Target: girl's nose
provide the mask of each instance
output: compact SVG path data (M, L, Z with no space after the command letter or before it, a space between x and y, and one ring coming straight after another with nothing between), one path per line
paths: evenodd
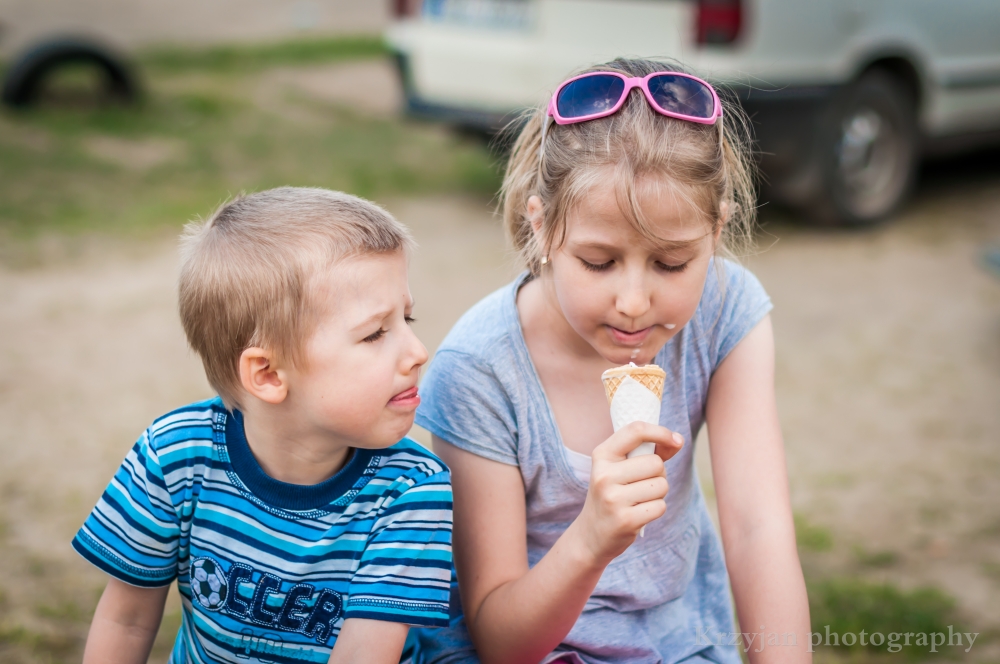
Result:
M645 314L650 309L650 295L649 290L646 286L644 276L640 274L626 274L616 297L616 310L625 317L636 319Z

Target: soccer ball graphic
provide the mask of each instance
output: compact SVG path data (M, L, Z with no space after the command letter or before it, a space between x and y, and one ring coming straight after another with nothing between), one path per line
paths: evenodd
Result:
M190 583L192 594L204 608L210 611L217 611L224 606L228 592L228 583L225 575L219 563L210 557L194 559L191 566Z

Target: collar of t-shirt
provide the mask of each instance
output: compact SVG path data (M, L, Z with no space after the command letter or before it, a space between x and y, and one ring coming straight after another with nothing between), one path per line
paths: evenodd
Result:
M352 454L346 465L332 477L315 485L301 485L283 482L268 476L256 460L246 440L243 417L239 410L234 410L227 419L225 429L226 446L233 470L249 491L265 502L279 508L295 511L304 511L327 507L350 490L361 476L379 450L352 448Z

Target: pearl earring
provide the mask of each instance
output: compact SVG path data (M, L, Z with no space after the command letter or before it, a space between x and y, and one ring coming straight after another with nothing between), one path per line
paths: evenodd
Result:
M548 262L548 256L546 255L544 255L541 259L540 261L541 265L546 265Z

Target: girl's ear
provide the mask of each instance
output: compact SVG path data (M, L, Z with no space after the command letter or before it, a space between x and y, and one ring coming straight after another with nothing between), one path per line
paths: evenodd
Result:
M526 215L528 220L537 239L541 239L540 236L544 214L543 205L540 196L533 195L528 198L526 209Z
M531 226L535 240L540 249L540 253L545 254L547 249L544 247L545 239L542 234L542 228L544 217L544 209L540 197L536 195L531 195L528 200L526 207L526 217Z
M720 204L719 217L719 222L714 234L714 244L719 242L723 229L729 221L731 208L729 201L724 201Z

